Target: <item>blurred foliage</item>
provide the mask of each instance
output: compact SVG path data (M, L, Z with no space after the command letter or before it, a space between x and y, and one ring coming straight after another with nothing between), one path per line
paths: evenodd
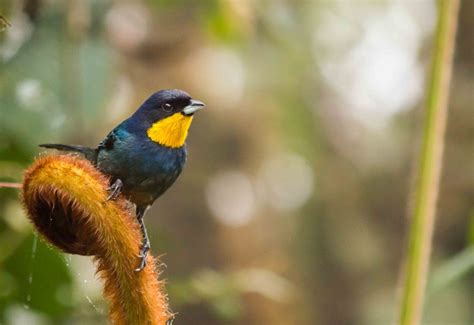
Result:
M21 181L22 171L39 152L36 144L56 141L94 146L115 125L128 116L152 92L162 88L182 88L208 105L194 120L190 133L188 165L176 185L157 202L146 217L153 251L167 265L162 276L167 279L171 305L179 324L386 324L393 320L407 221L405 217L411 179L412 159L417 149L424 73L427 64L435 14L434 2L373 2L205 0L113 1L100 0L70 1L0 0L0 12L12 25L0 32L0 181ZM472 111L474 2L464 1L461 14L443 175L433 253L433 287L427 303L427 322L466 324L473 323L472 265L474 173ZM38 240L36 254L32 259L33 233L19 205L16 189L0 189L0 324L103 324L106 316L94 270L87 258L64 257Z
M30 235L22 242L12 255L11 255L3 262L1 287L4 288L0 312L4 317L7 307L11 304L17 304L23 306L28 309L31 308L41 313L47 314L57 319L70 313L73 304L72 297L72 276L70 271L65 264L61 254L54 249L45 245L42 241L38 241L36 235ZM47 268L41 267L47 264Z

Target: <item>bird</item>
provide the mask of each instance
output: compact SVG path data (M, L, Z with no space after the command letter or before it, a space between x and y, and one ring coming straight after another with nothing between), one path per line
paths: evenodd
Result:
M181 173L187 160L187 153L186 140L195 112L205 107L204 103L194 99L187 93L178 89L165 89L153 93L132 115L117 126L94 148L79 145L57 144L39 144L40 147L81 154L98 169L110 178L110 183L108 200L115 200L121 194L135 205L135 215L140 226L143 239L139 254L140 259L136 272L142 271L146 266L146 257L151 246L143 218L149 207L166 191L171 187Z

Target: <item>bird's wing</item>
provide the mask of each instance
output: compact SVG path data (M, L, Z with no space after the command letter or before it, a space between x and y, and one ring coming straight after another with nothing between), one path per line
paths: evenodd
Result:
M114 144L117 139L117 137L114 129L99 143L98 148L99 150L102 149L108 150L113 148Z

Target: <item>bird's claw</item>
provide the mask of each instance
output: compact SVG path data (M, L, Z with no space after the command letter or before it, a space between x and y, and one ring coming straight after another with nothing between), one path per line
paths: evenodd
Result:
M146 259L146 255L142 255L144 256L140 256L140 264L135 270L135 272L140 272L146 267L147 263Z
M140 263L139 267L136 268L135 271L138 272L142 271L146 266L147 264L147 255L150 248L150 246L148 242L145 242L142 246L140 250L140 252L138 256L140 259Z
M108 189L108 190L110 193L106 200L108 201L111 200L116 200L121 193L123 186L123 182L119 179L118 179L114 181L114 182Z

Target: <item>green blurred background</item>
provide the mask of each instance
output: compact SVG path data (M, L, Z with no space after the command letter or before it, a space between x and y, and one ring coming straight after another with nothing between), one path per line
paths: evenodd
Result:
M180 180L150 210L146 218L154 255L160 255L172 309L177 313L176 324L390 324L395 320L407 230L407 212L422 120L423 99L437 10L435 1L363 1L217 0L203 1L0 0L0 12L9 22L0 28L0 181L21 181L22 172L39 153L37 143L60 142L94 146L118 123L129 116L151 92L165 88L180 88L208 104L195 118L188 138L189 160ZM473 209L474 185L474 1L462 1L441 188L424 324L474 324L474 214ZM15 189L0 189L0 324L103 324L108 316L91 259L59 253L36 237L23 212Z

